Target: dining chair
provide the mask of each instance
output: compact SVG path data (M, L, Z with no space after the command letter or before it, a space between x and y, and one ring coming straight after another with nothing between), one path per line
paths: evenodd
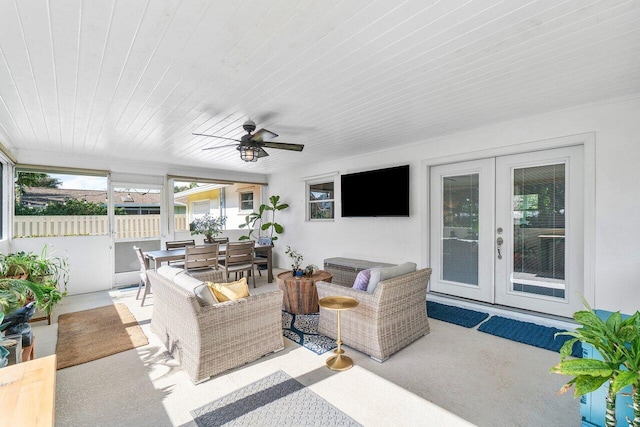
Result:
M268 269L268 257L265 253L254 251L254 263L256 266L260 276L261 276L261 269ZM257 241L257 246L272 246L272 237L259 237Z
M218 260L219 245L216 243L200 246L189 246L185 247L185 270L192 276L202 280L207 279L210 275L211 272L219 269Z
M229 243L229 238L227 237L223 237L219 238L213 238L213 243L217 243L220 245ZM218 260L221 262L224 262L224 254L219 254L218 256Z
M178 240L174 241L167 241L165 244L166 250L172 250L181 249L185 248L189 246L195 246L195 240ZM178 268L184 268L184 263L181 261L169 261L167 264L171 265Z
M236 281L238 278L238 272L242 276L245 271L252 277L254 289L256 287L254 269L254 255L255 241L243 241L241 242L230 242L226 245L225 260L219 262L219 267L225 269L225 276L228 280L230 272L236 273Z
M137 256L138 260L140 264L139 281L138 292L137 290L136 300L139 298L141 289L144 287L144 290L141 305L143 307L146 296L151 292L151 285L149 279L147 275L147 264L145 261L143 253L141 248L136 246L132 246Z

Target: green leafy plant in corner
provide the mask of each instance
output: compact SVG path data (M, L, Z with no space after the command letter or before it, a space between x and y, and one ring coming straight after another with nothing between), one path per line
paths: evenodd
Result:
M583 298L583 303L587 309L574 313L573 317L581 326L574 331L562 332L555 335L567 335L573 337L564 343L560 351L561 357L560 363L552 368L551 372L575 377L560 389L559 394L567 392L571 387L575 386L574 396L578 397L596 390L608 381L608 390L606 396L605 427L616 427L616 394L628 385L633 385L634 419L631 423L633 427L640 427L640 398L638 394L640 383L640 313L636 312L633 316L623 320L619 312L612 313L606 321L601 319ZM600 354L603 360L585 358L569 359L573 346L577 341L592 345Z
M17 308L30 300L35 300L38 308L44 311L47 315L51 315L53 308L66 294L69 277L69 267L67 258L52 255L48 253L48 246L45 245L40 254L22 251L8 254L0 254L0 304L6 311L15 303L19 304Z
M255 232L257 231L259 237L263 236L263 231L266 237L270 237L272 242L278 239L277 234L282 234L284 230L283 226L275 221L276 212L286 209L290 206L285 203L279 203L281 197L273 194L269 199L269 204L261 204L257 212L253 212L245 217L245 223L238 226L241 228L247 228L248 234L239 237L239 240L248 240L256 238Z

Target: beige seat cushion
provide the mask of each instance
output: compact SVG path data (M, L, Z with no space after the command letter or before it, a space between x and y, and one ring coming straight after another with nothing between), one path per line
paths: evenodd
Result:
M396 266L380 268L373 268L371 271L371 276L367 288L367 292L373 293L379 282L412 272L415 272L417 267L416 263L412 262L406 262Z

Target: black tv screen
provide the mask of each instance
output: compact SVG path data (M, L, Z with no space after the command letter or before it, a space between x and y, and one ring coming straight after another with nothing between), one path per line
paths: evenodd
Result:
M341 175L341 191L342 217L372 217L395 216L409 216L409 165L394 167Z

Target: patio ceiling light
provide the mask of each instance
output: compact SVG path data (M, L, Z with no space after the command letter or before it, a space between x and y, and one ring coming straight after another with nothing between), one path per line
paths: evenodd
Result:
M258 158L258 151L255 146L247 145L241 145L240 147L239 145L240 156L243 161L248 162L257 162Z

